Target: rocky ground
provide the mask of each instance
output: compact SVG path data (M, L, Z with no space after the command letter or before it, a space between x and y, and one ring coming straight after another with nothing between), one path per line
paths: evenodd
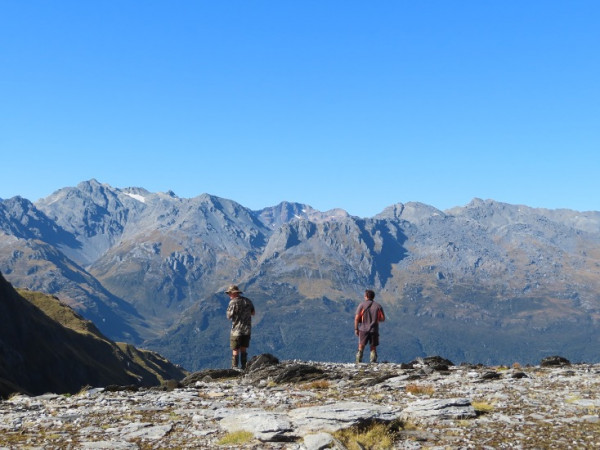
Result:
M50 394L34 397L15 395L0 403L0 448L88 449L239 448L305 449L424 448L462 449L473 448L581 448L600 448L600 364L571 364L558 360L550 364L531 367L490 367L466 365L456 366L441 358L427 358L408 364L385 363L356 365L291 361L280 362L270 355L260 355L252 360L246 372L230 370L210 370L194 373L181 382L172 382L154 390L115 386L85 389L73 396Z

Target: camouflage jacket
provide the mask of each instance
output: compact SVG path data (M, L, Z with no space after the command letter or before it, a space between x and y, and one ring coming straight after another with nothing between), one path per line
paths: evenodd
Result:
M255 311L254 306L251 300L242 296L230 300L227 310L227 318L232 321L231 336L251 335L251 317Z

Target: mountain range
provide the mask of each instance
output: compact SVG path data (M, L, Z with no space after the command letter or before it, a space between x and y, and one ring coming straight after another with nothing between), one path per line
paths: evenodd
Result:
M380 360L408 361L420 356L439 355L453 360L487 364L533 363L548 355L561 354L573 361L599 362L600 332L600 212L543 209L477 199L464 206L442 211L419 202L393 204L374 217L360 219L340 209L322 212L304 204L285 202L255 212L231 200L207 194L182 199L172 192L152 193L142 188L117 188L92 180L61 189L34 203L18 196L0 201L0 271L13 285L54 295L93 323L109 337L154 350L190 370L228 364L228 323L224 315L228 300L223 291L230 284L238 284L256 307L250 353L273 353L284 359L352 361L356 346L353 325L354 312L366 288L373 289L388 318L381 326Z

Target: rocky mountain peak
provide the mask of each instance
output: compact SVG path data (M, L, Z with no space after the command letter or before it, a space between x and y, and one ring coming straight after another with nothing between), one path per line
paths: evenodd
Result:
M309 205L298 203L283 202L273 207L265 208L257 212L259 218L264 224L273 229L276 229L281 226L295 220L307 220L315 223L342 220L350 216L344 209L332 209L328 211L322 212L315 209Z
M263 209L257 212L261 221L267 226L274 229L293 220L304 219L309 219L310 214L314 212L313 208L304 204L288 202L282 202L273 207Z
M146 198L152 194L144 188L134 187L129 187L121 190L121 192L130 197L142 203L146 203Z
M62 228L49 218L32 203L30 201L19 196L0 202L0 230L4 231L7 235L11 235L23 239L37 239L54 242L60 239L72 242L72 238Z
M445 213L431 206L418 202L409 202L405 204L400 203L387 207L379 214L375 216L376 219L401 220L413 223L418 223L436 217L441 218L445 216Z

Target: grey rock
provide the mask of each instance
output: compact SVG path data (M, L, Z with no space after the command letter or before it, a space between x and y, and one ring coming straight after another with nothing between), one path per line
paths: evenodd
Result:
M145 426L130 432L123 433L123 438L127 440L131 440L139 438L143 440L152 440L150 441L158 440L162 438L173 429L171 424L167 424L165 425Z
M521 371L517 371L511 374L511 378L516 379L528 378L527 374Z
M543 358L540 363L540 366L545 367L567 366L571 364L569 360L563 357L555 355L556 356L551 356Z
M309 434L304 436L303 440L306 450L322 450L330 447L334 440L333 436L329 433L321 432L322 433Z
M102 449L113 450L111 449L120 450L128 450L139 449L139 446L137 444L133 443L118 441L102 440L104 441L96 441L82 442L78 445L83 449Z
M466 419L476 417L476 412L472 405L470 400L466 398L451 398L449 399L439 399L419 400L410 404L402 411L401 416L404 420L420 420L434 422L438 420L453 419Z
M248 431L254 434L256 438L262 441L288 441L294 438L287 433L292 432L292 425L286 414L274 413L254 409L256 410L246 410L236 411L226 415L219 422L220 426L231 432L241 430Z
M495 380L501 378L501 374L497 372L493 371L486 371L485 373L481 374L480 379L483 380Z
M275 383L296 383L324 378L325 374L323 370L313 365L305 364L296 364L284 367L274 378Z
M424 364L433 368L436 370L447 370L449 366L454 366L454 363L448 359L435 355L437 356L430 356L423 358L417 358L416 363Z
M310 364L298 363L293 362L289 364L274 364L271 359L271 362L257 365L256 363L243 375L243 382L247 384L251 384L263 386L267 384L267 380L277 384L288 383L297 383L327 378L328 376L322 368Z
M329 377L325 387L306 382L261 386L244 383L247 374L234 378L223 378L166 391L143 389L136 391L99 391L89 396L89 390L69 396L51 394L35 397L17 395L0 402L0 448L68 448L77 443L76 448L217 448L220 440L229 432L243 427L253 433L254 439L243 447L294 450L307 449L314 438L314 448L344 448L339 440L323 435L323 444L314 436L322 433L332 436L333 430L357 426L359 431L381 421L396 428L404 419L412 426L400 430L392 447L406 449L435 448L486 448L497 447L532 448L539 442L540 432L558 448L597 448L600 444L597 435L600 390L599 365L576 364L566 367L541 368L537 366L522 368L528 377L516 380L508 376L475 385L472 380L493 369L485 366L451 366L445 375L435 371L415 384L432 388L427 393L413 394L406 392L407 375L399 364L382 364L360 367L350 364L283 361L269 368L277 370L302 364L318 367ZM475 399L483 405L474 416L469 399ZM394 375L381 383L372 384L367 381Z
M203 382L217 380L227 378L236 378L241 376L242 372L238 370L234 369L209 369L201 371L195 372L185 377L180 383L183 386L188 386L196 384L198 382Z
M279 364L279 359L273 355L268 353L256 355L248 361L246 370L249 372L253 372L266 367L275 366Z
M401 410L391 406L384 406L363 402L339 402L320 406L298 408L294 409L289 412L289 416L301 436L311 432L320 431L334 432L338 430L369 421L392 421L398 418Z

